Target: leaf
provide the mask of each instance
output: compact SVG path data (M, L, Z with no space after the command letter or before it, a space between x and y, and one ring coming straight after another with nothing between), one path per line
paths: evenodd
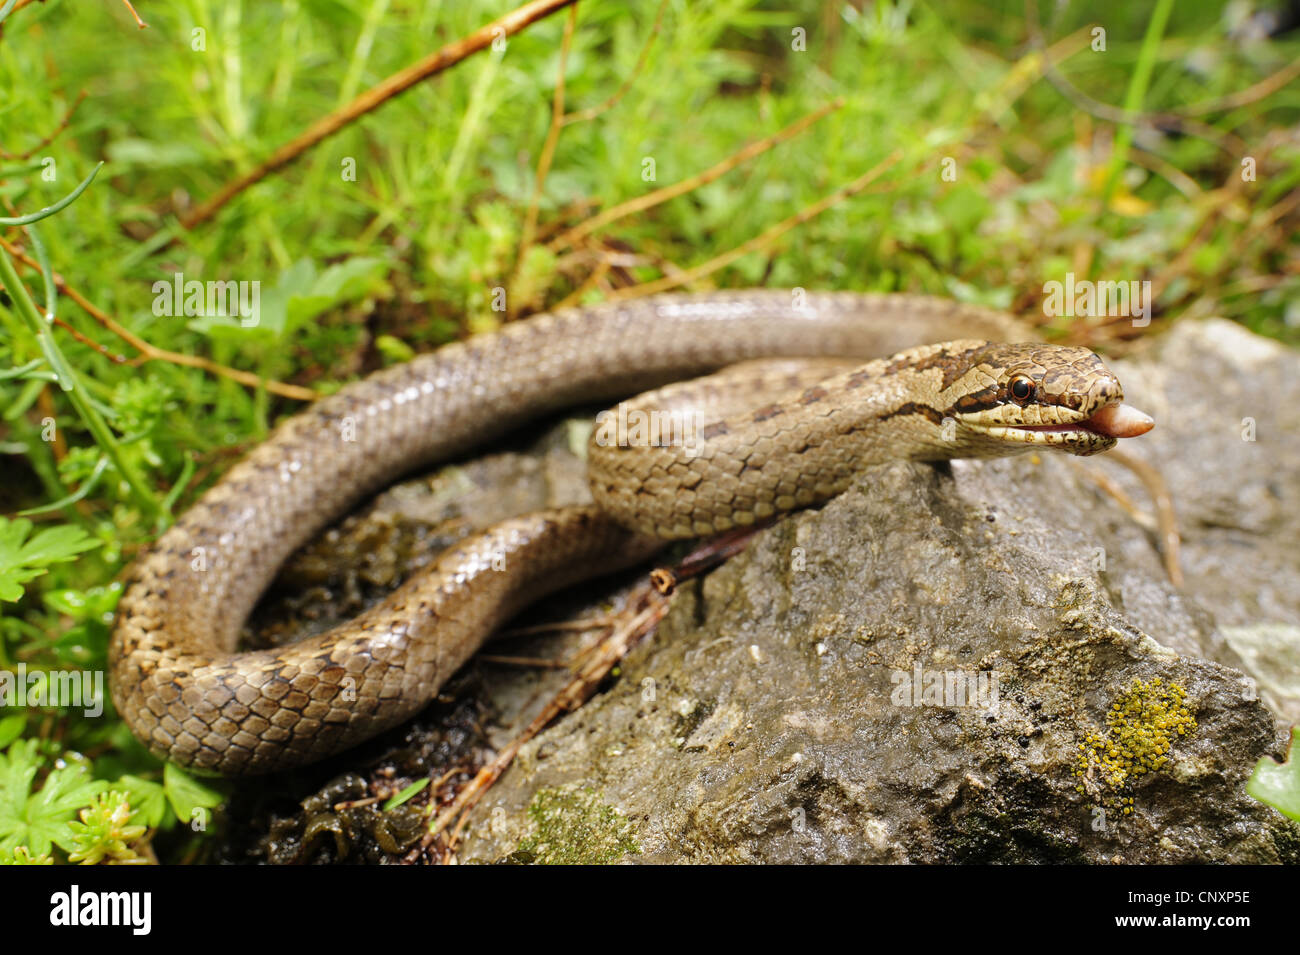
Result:
M401 805L425 788L431 781L426 777L410 784L385 802L381 810L386 812Z
M1287 760L1280 764L1267 757L1261 758L1255 767L1246 787L1247 793L1256 799L1269 805L1288 817L1300 823L1300 728L1293 728L1291 743Z
M33 526L31 521L21 518L12 520L0 516L0 600L15 602L23 596L25 582L44 573L49 565L72 560L77 554L100 546L101 542L88 536L82 528L72 525L62 525L43 529L25 541Z
M290 330L296 329L329 309L341 304L358 300L380 285L388 267L386 262L380 259L359 257L329 267L314 280L308 292L290 297L287 301L286 327Z
M40 854L48 851L51 841L67 851L74 847L73 832L67 824L76 820L78 811L91 804L99 793L107 791L109 787L106 781L93 779L87 766L82 763L73 763L55 769L50 773L41 789L28 798L27 821L30 830L26 843L33 852Z
M77 811L91 803L97 794L109 788L105 781L92 779L85 763L73 763L55 768L46 779L41 789L33 793L29 788L43 761L37 751L38 741L32 739L15 742L4 755L0 755L0 848L11 850L24 845L36 856L47 854L55 843L66 849L72 842L73 833L67 824L75 820Z
M13 226L25 225L39 221L60 211L75 201L94 179L104 162L100 161L86 178L69 194L52 205L27 215L15 217L0 217L0 225Z
M33 856L27 848L21 846L12 850L0 849L0 865L54 865L53 858L47 854Z
M385 358L394 363L399 363L411 360L415 354L414 350L406 343L392 335L382 334L375 339L375 345L377 349Z
M203 315L187 324L191 329L207 334L224 334L230 336L259 332L278 338L292 332L327 310L359 299L383 287L389 264L385 259L357 257L318 271L311 259L301 259L282 272L273 287L262 289L259 285L258 320L256 326L241 326L238 316Z
M19 737L25 727L27 717L26 713L16 713L0 719L0 750L8 746L11 742Z
M194 813L196 809L211 809L219 805L224 799L224 795L196 780L170 762L164 765L164 787L167 798L178 819L184 824L188 824L195 818Z
M83 499L96 487L100 478L111 462L107 455L101 455L94 468L90 474L75 491L57 500L44 505L24 509L18 513L25 516L45 513L62 509Z
M356 257L328 267L314 284L313 293L319 296L325 296L335 300L349 300L360 298L374 287L387 272L388 266L386 260L370 257Z
M66 615L79 621L94 620L107 624L112 622L117 604L124 588L120 582L114 582L104 586L91 587L85 590L69 589L61 589L49 590L43 594L43 599L47 607L58 613Z
M156 170L195 164L203 160L202 152L192 142L180 141L158 142L142 139L118 139L107 145L107 153L111 161L124 167L141 166Z
M22 378L45 367L46 363L44 358L36 358L21 366L0 371L0 381L18 378Z
M7 753L0 753L0 848L12 848L23 844L25 831L25 810L31 782L43 762L37 752L38 741L32 739L19 741L10 746Z
M123 789L128 793L130 805L134 808L131 817L132 821L141 823L151 828L158 828L167 816L168 806L167 794L164 785L133 775L124 775L114 785L114 789Z

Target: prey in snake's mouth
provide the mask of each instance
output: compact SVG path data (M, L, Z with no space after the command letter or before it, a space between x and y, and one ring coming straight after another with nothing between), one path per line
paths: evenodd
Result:
M958 397L950 411L956 421L982 439L1004 448L1009 443L1053 448L1086 457L1113 448L1120 438L1137 437L1154 427L1153 418L1125 403L1121 383L1096 355L1087 349L1058 346L1027 347L992 344L983 349L972 361L971 374L984 377L984 387Z

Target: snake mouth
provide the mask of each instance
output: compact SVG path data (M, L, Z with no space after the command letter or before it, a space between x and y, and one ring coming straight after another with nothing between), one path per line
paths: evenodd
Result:
M1090 416L1079 421L1064 424L1030 425L1013 426L1018 430L1049 434L1067 434L1082 431L1105 438L1114 439L1136 437L1146 433L1154 427L1154 419L1135 408L1122 402L1114 402L1103 406Z
M1071 422L1033 425L1001 425L989 426L984 429L989 436L1002 441L1057 448L1080 455L1095 454L1115 446L1119 439L1139 436L1154 428L1154 419L1130 405L1116 401L1105 405L1090 415Z

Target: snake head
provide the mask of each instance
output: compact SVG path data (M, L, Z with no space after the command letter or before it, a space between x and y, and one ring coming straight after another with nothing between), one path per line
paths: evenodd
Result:
M1120 438L1139 436L1155 426L1151 417L1124 403L1121 383L1095 353L1080 347L1033 344L988 344L971 354L963 393L955 397L948 413L991 454L1004 454L1039 447L1054 448L1078 455L1091 455L1113 448Z

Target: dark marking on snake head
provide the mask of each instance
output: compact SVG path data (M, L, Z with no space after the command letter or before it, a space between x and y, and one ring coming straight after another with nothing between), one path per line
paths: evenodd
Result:
M730 433L728 428L724 422L716 422L702 428L700 433L702 440L709 440L721 436L726 435Z
M987 349L990 343L980 342L969 347L954 350L940 349L921 359L901 358L887 366L885 374L893 374L903 370L921 372L938 369L942 374L940 390L947 390L960 378L968 372L972 366L983 354Z
M915 402L907 402L880 417L879 421L886 421L898 417L910 415L921 415L935 425L940 425L944 418L943 412L927 404Z
M776 404L770 404L754 412L752 418L754 422L762 422L784 414L784 409Z
M963 395L953 404L953 411L966 414L984 411L1002 404L1005 400L1004 389L996 385L991 385L978 391Z

